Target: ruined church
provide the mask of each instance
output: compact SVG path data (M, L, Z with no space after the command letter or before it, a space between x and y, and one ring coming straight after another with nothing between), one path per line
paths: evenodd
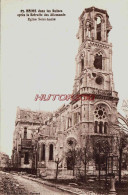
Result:
M108 124L117 122L117 106L119 98L114 86L112 67L112 45L108 40L109 32L111 31L112 27L109 20L109 16L106 10L96 8L96 7L85 8L79 18L79 27L77 35L77 39L79 40L79 45L78 52L76 56L76 71L73 89L73 95L94 94L95 96L93 101L88 100L84 101L80 99L76 101L70 101L69 105L64 105L53 113L47 112L36 112L26 109L17 108L17 112L15 124L15 129L13 137L13 147L12 156L13 166L19 168L36 168L40 174L44 175L53 174L56 169L56 163L57 159L61 159L59 166L63 174L71 174L72 168L72 157L67 155L69 150L73 148L83 148L88 145L88 151L94 156L87 164L87 171L94 174L98 169L98 157L94 154L98 153L97 148L105 145L109 148L107 154L113 155L117 155L116 142L117 135L113 128ZM101 162L101 170L104 171L105 159L105 153L103 153L101 148L100 158ZM81 171L83 166L81 164ZM101 143L101 145L97 144Z

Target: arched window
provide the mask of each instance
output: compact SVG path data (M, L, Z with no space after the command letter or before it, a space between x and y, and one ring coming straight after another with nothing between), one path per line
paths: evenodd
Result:
M27 127L25 127L24 130L24 139L27 139Z
M80 85L82 85L83 81L82 77L80 80Z
M84 42L84 22L82 20L82 42Z
M68 128L71 127L72 121L70 117L68 119Z
M45 144L42 144L42 151L41 160L44 161L45 159Z
M91 23L88 21L87 20L86 27L86 36L89 38L91 38L91 28L92 30Z
M25 152L24 163L25 164L29 164L29 153L27 152Z
M108 123L107 120L108 122L107 113L108 111L105 105L101 104L100 104L98 105L97 105L94 111L94 122L95 120L94 125L94 132L97 133L104 134L102 133L107 134Z
M95 121L94 132L97 133L98 121Z
M77 124L77 113L74 113L74 125Z
M104 125L104 133L107 134L107 122L105 122Z
M96 54L95 57L94 63L94 67L97 69L102 69L102 55L100 55Z
M97 28L97 40L101 41L101 18L98 16L96 20Z
M88 33L89 39L91 36L91 24L89 24Z
M81 62L81 73L84 69L84 59L82 57Z
M102 133L103 122L100 122L99 125L99 133L103 134Z
M49 149L49 160L53 160L53 144L50 144Z
M37 154L37 161L39 161L39 153L40 151L38 149Z

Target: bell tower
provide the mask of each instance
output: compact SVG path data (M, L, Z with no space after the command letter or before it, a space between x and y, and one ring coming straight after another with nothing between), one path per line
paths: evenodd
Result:
M76 70L75 81L74 85L73 94L79 93L82 94L96 94L97 98L100 96L104 96L108 99L110 96L118 99L117 96L117 92L115 92L113 79L112 66L112 44L108 42L108 39L109 33L112 28L112 27L109 21L109 17L106 10L99 9L94 7L89 8L85 9L79 18L79 29L77 35L78 40L79 38L79 44L78 53L76 57ZM106 97L109 96L108 98Z
M93 101L88 100L90 99L74 101L71 102L72 106L73 120L77 117L78 118L76 127L74 124L73 128L77 135L77 142L83 147L88 139L91 144L90 151L94 154L96 154L96 148L100 146L104 146L109 148L110 153L116 154L116 148L114 144L114 139L116 140L115 136L117 132L109 125L113 123L117 123L118 116L117 108L117 104L119 99L118 94L115 90L113 79L112 64L112 44L108 40L109 32L111 31L112 27L109 21L109 17L106 10L99 9L94 7L91 7L84 10L79 18L79 29L77 35L79 42L78 52L76 56L76 72L74 84L73 89L73 94L75 98L78 95L88 95L93 94L95 97ZM93 170L98 166L99 161L95 155L95 161L92 160ZM103 168L104 166L106 157L103 154L101 162L102 161Z
M112 27L109 21L109 17L106 10L99 9L94 7L91 7L84 10L79 18L79 29L77 35L79 42L78 54L76 56L76 72L74 84L73 89L73 95L81 95L85 94L88 95L93 94L95 97L94 101L87 100L85 101L80 100L76 102L72 102L73 108L76 108L77 105L80 110L80 124L79 129L81 129L81 135L90 135L99 136L103 137L111 134L111 130L109 127L110 121L115 123L117 120L117 106L119 98L118 99L118 94L115 90L113 79L112 64L112 44L108 40L109 32L111 31ZM76 110L73 111L76 112Z

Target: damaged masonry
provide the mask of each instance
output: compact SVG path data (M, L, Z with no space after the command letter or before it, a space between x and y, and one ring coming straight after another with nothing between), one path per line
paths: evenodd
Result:
M58 161L59 175L65 175L70 177L72 175L84 174L85 164L84 162L78 160L74 160L71 151L81 150L86 148L88 152L88 159L86 163L86 170L87 174L97 175L100 170L105 175L107 165L108 166L109 171L109 161L106 165L106 159L111 156L119 156L117 146L119 133L108 124L112 123L116 124L118 117L121 116L117 111L118 98L118 94L115 90L114 85L112 67L112 44L108 42L108 36L112 27L109 20L109 17L106 10L98 9L94 7L86 8L79 18L79 29L77 35L79 42L78 54L76 56L76 72L73 89L73 95L93 94L95 97L93 101L86 100L82 102L79 98L76 102L71 100L68 105L64 105L55 112L54 113L46 112L35 112L30 110L18 108L15 123L15 129L13 137L13 146L12 157L13 167L27 169L36 169L39 175L44 177L49 176L55 177L56 171L56 166ZM116 174L117 162L118 161L113 161L113 166ZM100 160L100 167L99 164L99 158Z

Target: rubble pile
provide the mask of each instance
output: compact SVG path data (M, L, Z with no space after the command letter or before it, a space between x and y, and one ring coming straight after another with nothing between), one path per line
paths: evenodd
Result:
M0 172L0 194L2 195L6 195L4 194L9 195L18 195L23 194L21 195L26 195L28 194L22 185L17 182L17 180L10 176L12 175L9 174L4 172Z

